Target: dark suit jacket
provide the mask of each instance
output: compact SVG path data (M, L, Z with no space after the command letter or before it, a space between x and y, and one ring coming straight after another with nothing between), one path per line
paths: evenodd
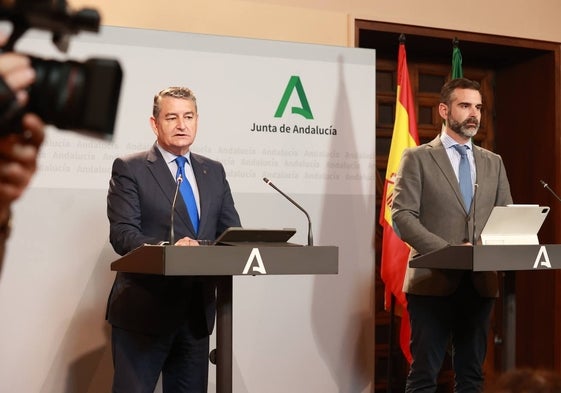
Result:
M121 328L148 334L158 334L171 332L188 318L193 329L202 335L209 335L213 330L215 310L215 283L211 277L171 277L125 273L118 272L108 301L107 318L111 324ZM149 150L114 160L108 194L107 211L110 224L110 241L117 253L123 255L144 244L155 244L169 240L171 209L176 183L158 149L155 145ZM176 240L186 236L206 240L213 240L227 228L241 225L222 164L191 152L191 163L197 182L200 198L200 215L199 234L195 237L185 204L179 193L175 208L174 229Z
M467 221L458 181L444 147L439 136L429 143L405 151L402 157L395 185L392 209L392 220L401 238L412 247L410 259L419 254L424 254L451 245L460 245L467 239L471 241L478 238L494 206L502 206L512 203L509 184L504 165L500 156L473 144L473 151L476 168L476 181L477 187L470 213L475 209L475 237L473 233L473 213ZM416 268L407 267L403 289L406 293L441 296L451 294L458 286L464 272L457 270L447 270ZM498 295L498 287L496 272L471 272L475 287L481 296L493 297Z

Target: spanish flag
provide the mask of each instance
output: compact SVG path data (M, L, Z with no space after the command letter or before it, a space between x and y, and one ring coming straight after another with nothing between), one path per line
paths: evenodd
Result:
M391 214L391 209L395 180L402 154L405 149L419 145L416 118L412 92L406 58L405 43L400 39L398 58L397 81L397 93L395 119L386 173L381 210L379 217L380 224L383 228L383 239L381 261L381 277L385 285L385 308L389 308L392 294L395 298L397 314L401 314L400 346L406 359L411 363L412 359L409 348L410 334L410 328L405 295L402 291L402 288L410 247L398 237L393 228Z

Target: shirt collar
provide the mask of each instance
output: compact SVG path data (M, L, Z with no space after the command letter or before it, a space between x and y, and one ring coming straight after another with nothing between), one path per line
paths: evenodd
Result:
M162 155L165 161L169 164L175 160L177 156L161 147L157 142L156 145L158 149ZM187 159L190 164L190 158L190 151L183 156L187 158Z
M444 131L443 131L440 136L442 144L446 149L450 148L454 145L458 144L458 142L457 142ZM472 150L472 143L471 138L467 143L463 144L465 145L470 149L468 150Z

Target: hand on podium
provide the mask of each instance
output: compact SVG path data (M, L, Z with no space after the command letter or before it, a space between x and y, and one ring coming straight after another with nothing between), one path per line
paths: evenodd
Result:
M173 245L180 246L199 246L200 244L198 240L192 239L188 237L185 237L180 239Z

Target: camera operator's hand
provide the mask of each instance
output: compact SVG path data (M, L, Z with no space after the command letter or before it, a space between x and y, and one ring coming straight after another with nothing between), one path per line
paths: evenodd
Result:
M29 183L36 170L39 148L44 138L43 122L34 114L25 114L23 118L23 123L24 133L10 134L0 137L0 225L11 202L20 197Z
M0 231L8 218L10 205L15 199L19 198L29 183L36 169L36 162L39 148L44 138L44 124L38 117L32 114L25 114L22 119L23 133L12 133L5 129L0 138ZM31 66L30 59L26 56L14 53L0 54L0 77L15 95L20 105L24 107L28 98L26 88L35 80L35 72Z
M9 132L12 130L1 130L0 135L0 270L2 265L4 255L5 239L9 236L10 228L11 204L23 194L36 170L39 150L44 138L44 124L38 116L27 112L22 119L22 126L23 132ZM0 54L0 77L4 83L14 94L20 106L24 107L28 100L27 87L35 81L35 72L31 66L30 59L26 56L13 53Z
M35 78L35 71L32 67L29 57L19 54L10 52L8 53L0 54L0 76L2 79L15 95L20 106L25 106L28 99L28 94L26 88L34 82Z

